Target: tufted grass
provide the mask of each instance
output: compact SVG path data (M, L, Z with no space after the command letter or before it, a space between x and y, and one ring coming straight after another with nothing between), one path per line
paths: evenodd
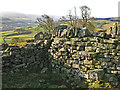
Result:
M14 73L11 73L10 71L5 74L4 72L3 75L3 80L2 78L3 82L3 89L6 88L66 88L66 86L63 79L64 79L64 74L56 73L52 73L49 71L48 71L45 73L41 74L39 68L35 70L26 71L28 70L20 70ZM64 83L61 83L62 82Z

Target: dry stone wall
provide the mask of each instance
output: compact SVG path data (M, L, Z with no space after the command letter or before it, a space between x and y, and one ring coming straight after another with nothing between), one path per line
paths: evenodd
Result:
M53 72L50 73L64 73L66 78L66 82L69 83L69 87L81 87L85 88L86 87L87 89L87 84L84 84L85 80L86 79L82 77L78 74L81 74L79 70L73 69L67 66L68 65L63 65L59 62L53 59L53 57L48 51L48 50L50 46L50 44L52 40L44 40L44 41L39 40L37 41L35 42L37 43L25 45L25 47L21 47L21 48L17 46L9 46L3 51L2 60L2 70L3 72L7 72L7 70L12 71L10 72L15 72L20 69L35 68L37 65L37 68L39 68L41 73L45 73L48 69Z
M47 41L40 40L39 42L33 44L29 44L25 45L25 47L12 46L8 46L6 50L3 51L2 60L2 68L3 68L2 70L4 71L8 69L12 70L21 68L25 68L37 65L40 65L41 69L42 68L45 66L49 66L49 59L48 55L49 55L48 51L47 51L49 47L47 43L51 42L47 40Z
M73 38L71 37L56 37L58 36L51 38L54 40L41 40L35 41L37 42L33 44L29 44L24 47L21 48L16 46L7 46L5 50L3 51L2 62L3 71L5 71L8 67L12 70L21 68L34 67L38 64L41 69L41 73L44 73L46 70L51 68L51 69L55 74L56 72L60 73L62 72L67 74L67 82L71 83L72 86L80 87L82 86L79 86L81 82L83 82L86 80L95 80L93 81L101 80L105 80L103 81L108 82L114 87L119 87L120 85L120 37L118 36L114 36L108 35L103 32L99 32L101 33L95 33L90 37L85 37L87 36Z
M57 62L58 62L62 65L66 65L70 67L74 70L76 70L79 72L78 75L86 79L91 79L96 81L99 80L103 80L110 83L113 87L117 87L120 86L120 38L119 36L115 36L107 35L107 34L103 32L99 32L101 33L95 34L91 37L72 38L65 38L55 37L53 42L52 43L49 51Z

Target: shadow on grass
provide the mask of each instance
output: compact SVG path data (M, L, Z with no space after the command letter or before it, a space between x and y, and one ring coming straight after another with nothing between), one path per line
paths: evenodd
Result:
M17 33L5 35L7 36L11 36L22 35L27 34L31 34L33 32L24 32L20 33Z
M67 82L66 84L65 77L67 75L60 73L53 73L49 70L48 70L44 73L39 72L41 71L39 67L32 69L20 69L19 71L12 73L14 72L7 71L7 73L3 73L3 88L63 88L70 87L70 86Z

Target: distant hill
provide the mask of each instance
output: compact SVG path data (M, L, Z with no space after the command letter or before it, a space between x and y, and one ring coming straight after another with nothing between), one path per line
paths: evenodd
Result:
M2 12L3 13L0 13L1 18L2 16L2 20L0 20L0 23L2 23L2 27L0 27L0 29L3 29L1 30L0 31L16 30L15 29L19 27L25 28L28 27L32 27L38 25L37 20L37 18L41 17L41 15L37 15L27 14L12 12ZM49 16L55 19L53 20L58 20L59 17L60 19L60 16L57 16L51 15Z
M41 16L36 15L32 15L19 13L13 12L2 12L3 13L0 13L1 18L2 16L2 20L0 20L0 23L2 23L2 27L0 27L2 30L3 31L13 30L17 28L18 27L26 28L27 27L32 27L38 25L38 23L36 23L37 19L36 18Z
M113 17L115 18L111 17L113 18L96 18L93 20L107 20L115 22L120 22L119 17Z
M25 14L21 13L11 12L2 12L1 14L0 12L0 16L4 17L13 18L35 18L39 16L37 15Z
M93 20L110 20L112 18L96 18Z

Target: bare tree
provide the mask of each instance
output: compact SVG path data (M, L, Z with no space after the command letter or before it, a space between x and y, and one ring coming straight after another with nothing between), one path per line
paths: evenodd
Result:
M83 27L87 26L87 22L89 18L91 13L91 9L85 5L86 6L82 6L80 7L82 19L83 19Z
M39 22L41 27L44 28L44 29L49 31L49 35L50 34L52 30L53 33L55 26L56 28L56 22L52 19L54 18L49 17L48 15L44 14L44 16L43 14L41 18L37 18L38 22Z
M65 21L67 19L65 18L67 17L63 16L59 18L59 21Z
M76 7L74 7L74 11L72 15L72 10L69 10L67 17L64 17L64 16L60 18L60 21L66 21L67 24L72 27L79 27L79 22L78 24L79 21L79 17L78 19L77 14Z
M68 19L69 17L69 23L71 26L75 26L73 25L73 21L74 19L72 13L71 15L71 10L69 10Z
M82 20L78 18L77 14L76 7L74 7L74 12L73 13L75 14L72 14L72 12L70 9L68 14L67 17L64 17L60 18L60 20L65 21L66 21L67 24L71 26L71 28L74 27L87 27L89 23L89 21L87 20L93 21L89 19L90 17L91 11L89 7L85 6L81 6L80 8L81 12Z
M77 26L77 22L78 20L77 16L76 7L74 7L75 19L74 20L75 26Z
M77 20L78 20L77 16L76 7L74 7L74 9L75 15L72 15L71 10L69 10L68 17L69 20L68 23L71 27L76 27L77 25Z

